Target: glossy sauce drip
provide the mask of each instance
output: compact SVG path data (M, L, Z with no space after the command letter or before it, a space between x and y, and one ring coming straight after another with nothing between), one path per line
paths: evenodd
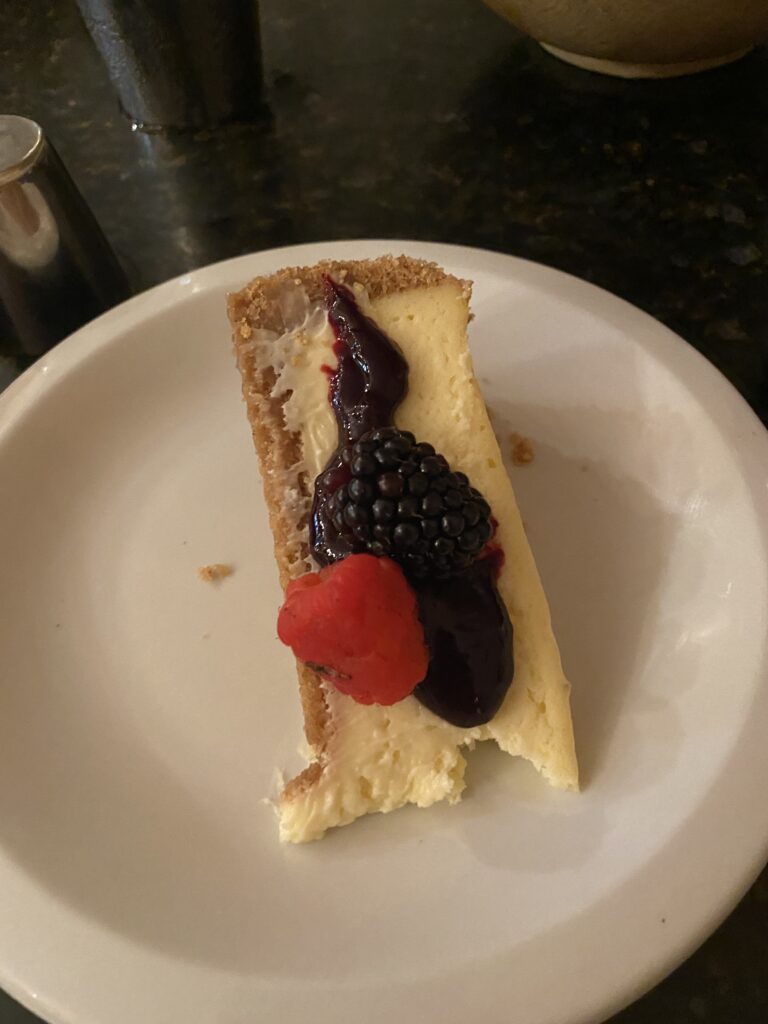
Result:
M416 594L431 660L427 675L413 693L428 708L453 725L470 727L488 722L499 709L513 677L512 627L495 583L503 556L498 548L449 580L409 580ZM363 549L334 529L327 503L338 487L347 483L351 477L343 456L343 450L371 429L393 425L394 413L408 390L408 365L398 348L371 319L362 314L350 290L328 279L328 317L336 338L337 369L331 378L330 399L337 420L339 442L323 473L316 480L310 527L310 544L314 558L322 567Z
M310 546L316 561L323 566L338 560L355 551L349 539L336 531L328 511L328 500L338 488L349 482L350 472L342 457L343 450L372 429L392 425L394 412L406 394L408 385L408 365L398 348L360 309L348 289L328 279L329 321L337 339L334 348L338 361L337 370L331 375L330 398L338 427L338 444L322 475L316 479L310 526Z
M496 589L496 567L493 558L483 556L458 575L445 580L419 580L415 586L430 659L428 674L413 693L429 709L452 724L467 727L480 725L492 719L501 705L513 677L512 629L505 606Z

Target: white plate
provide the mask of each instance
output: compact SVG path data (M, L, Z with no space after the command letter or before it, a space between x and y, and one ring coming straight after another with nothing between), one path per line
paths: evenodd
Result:
M422 243L344 242L261 253L206 268L137 297L78 332L31 369L0 400L0 651L0 983L50 1021L84 1024L248 1024L252 1022L488 1022L556 1024L594 1020L638 995L691 950L731 907L760 868L768 847L766 635L767 434L741 399L707 362L658 323L613 296L563 274L502 255ZM256 466L228 342L223 295L257 273L324 257L364 257L390 251L424 255L475 281L472 345L476 367L503 441L513 428L533 438L536 461L513 474L570 676L584 788L581 796L554 793L526 765L482 748L470 759L468 792L462 805L372 817L306 847L279 847L271 809L260 801L273 790L273 766L295 767L300 724L291 658L274 638L279 593ZM217 587L199 582L195 567L213 561L234 562L237 573Z

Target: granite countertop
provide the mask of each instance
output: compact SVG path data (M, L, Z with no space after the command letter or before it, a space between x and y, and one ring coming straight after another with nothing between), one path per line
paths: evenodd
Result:
M134 133L120 111L100 60L81 23L73 0L6 0L0 7L0 110L30 115L44 125L126 267L135 291L204 264L267 247L331 238L384 237L450 241L513 253L572 272L635 303L681 334L722 370L766 422L768 405L768 54L760 49L734 65L696 77L654 83L610 80L562 65L510 29L476 0L372 0L356 5L337 0L261 0L266 107L260 124L174 135ZM760 1024L768 1018L768 872L764 872L740 905L703 947L657 988L613 1019L621 1024L712 1022L716 1024ZM29 362L4 339L0 322L0 388ZM35 1019L0 993L0 1024Z

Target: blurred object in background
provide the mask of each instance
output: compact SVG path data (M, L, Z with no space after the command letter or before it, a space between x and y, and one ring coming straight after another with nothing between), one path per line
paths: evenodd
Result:
M614 0L607 4L602 0L559 0L544 4L539 0L484 0L487 5L537 41L554 56L583 69L626 78L667 78L694 73L723 65L744 56L750 49L768 39L768 0Z
M16 351L32 357L42 354L74 330L126 298L129 292L125 275L95 219L39 125L29 119L12 115L0 115L0 313L0 340L4 352Z
M103 59L122 107L136 128L208 128L230 122L255 120L261 110L261 67L257 0L114 0L77 0L83 19Z

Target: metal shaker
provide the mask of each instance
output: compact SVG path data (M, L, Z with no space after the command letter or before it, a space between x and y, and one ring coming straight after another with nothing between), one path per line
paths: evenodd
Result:
M14 115L0 115L0 331L3 350L38 357L68 334L130 295L126 277L98 224L39 125L29 119Z

